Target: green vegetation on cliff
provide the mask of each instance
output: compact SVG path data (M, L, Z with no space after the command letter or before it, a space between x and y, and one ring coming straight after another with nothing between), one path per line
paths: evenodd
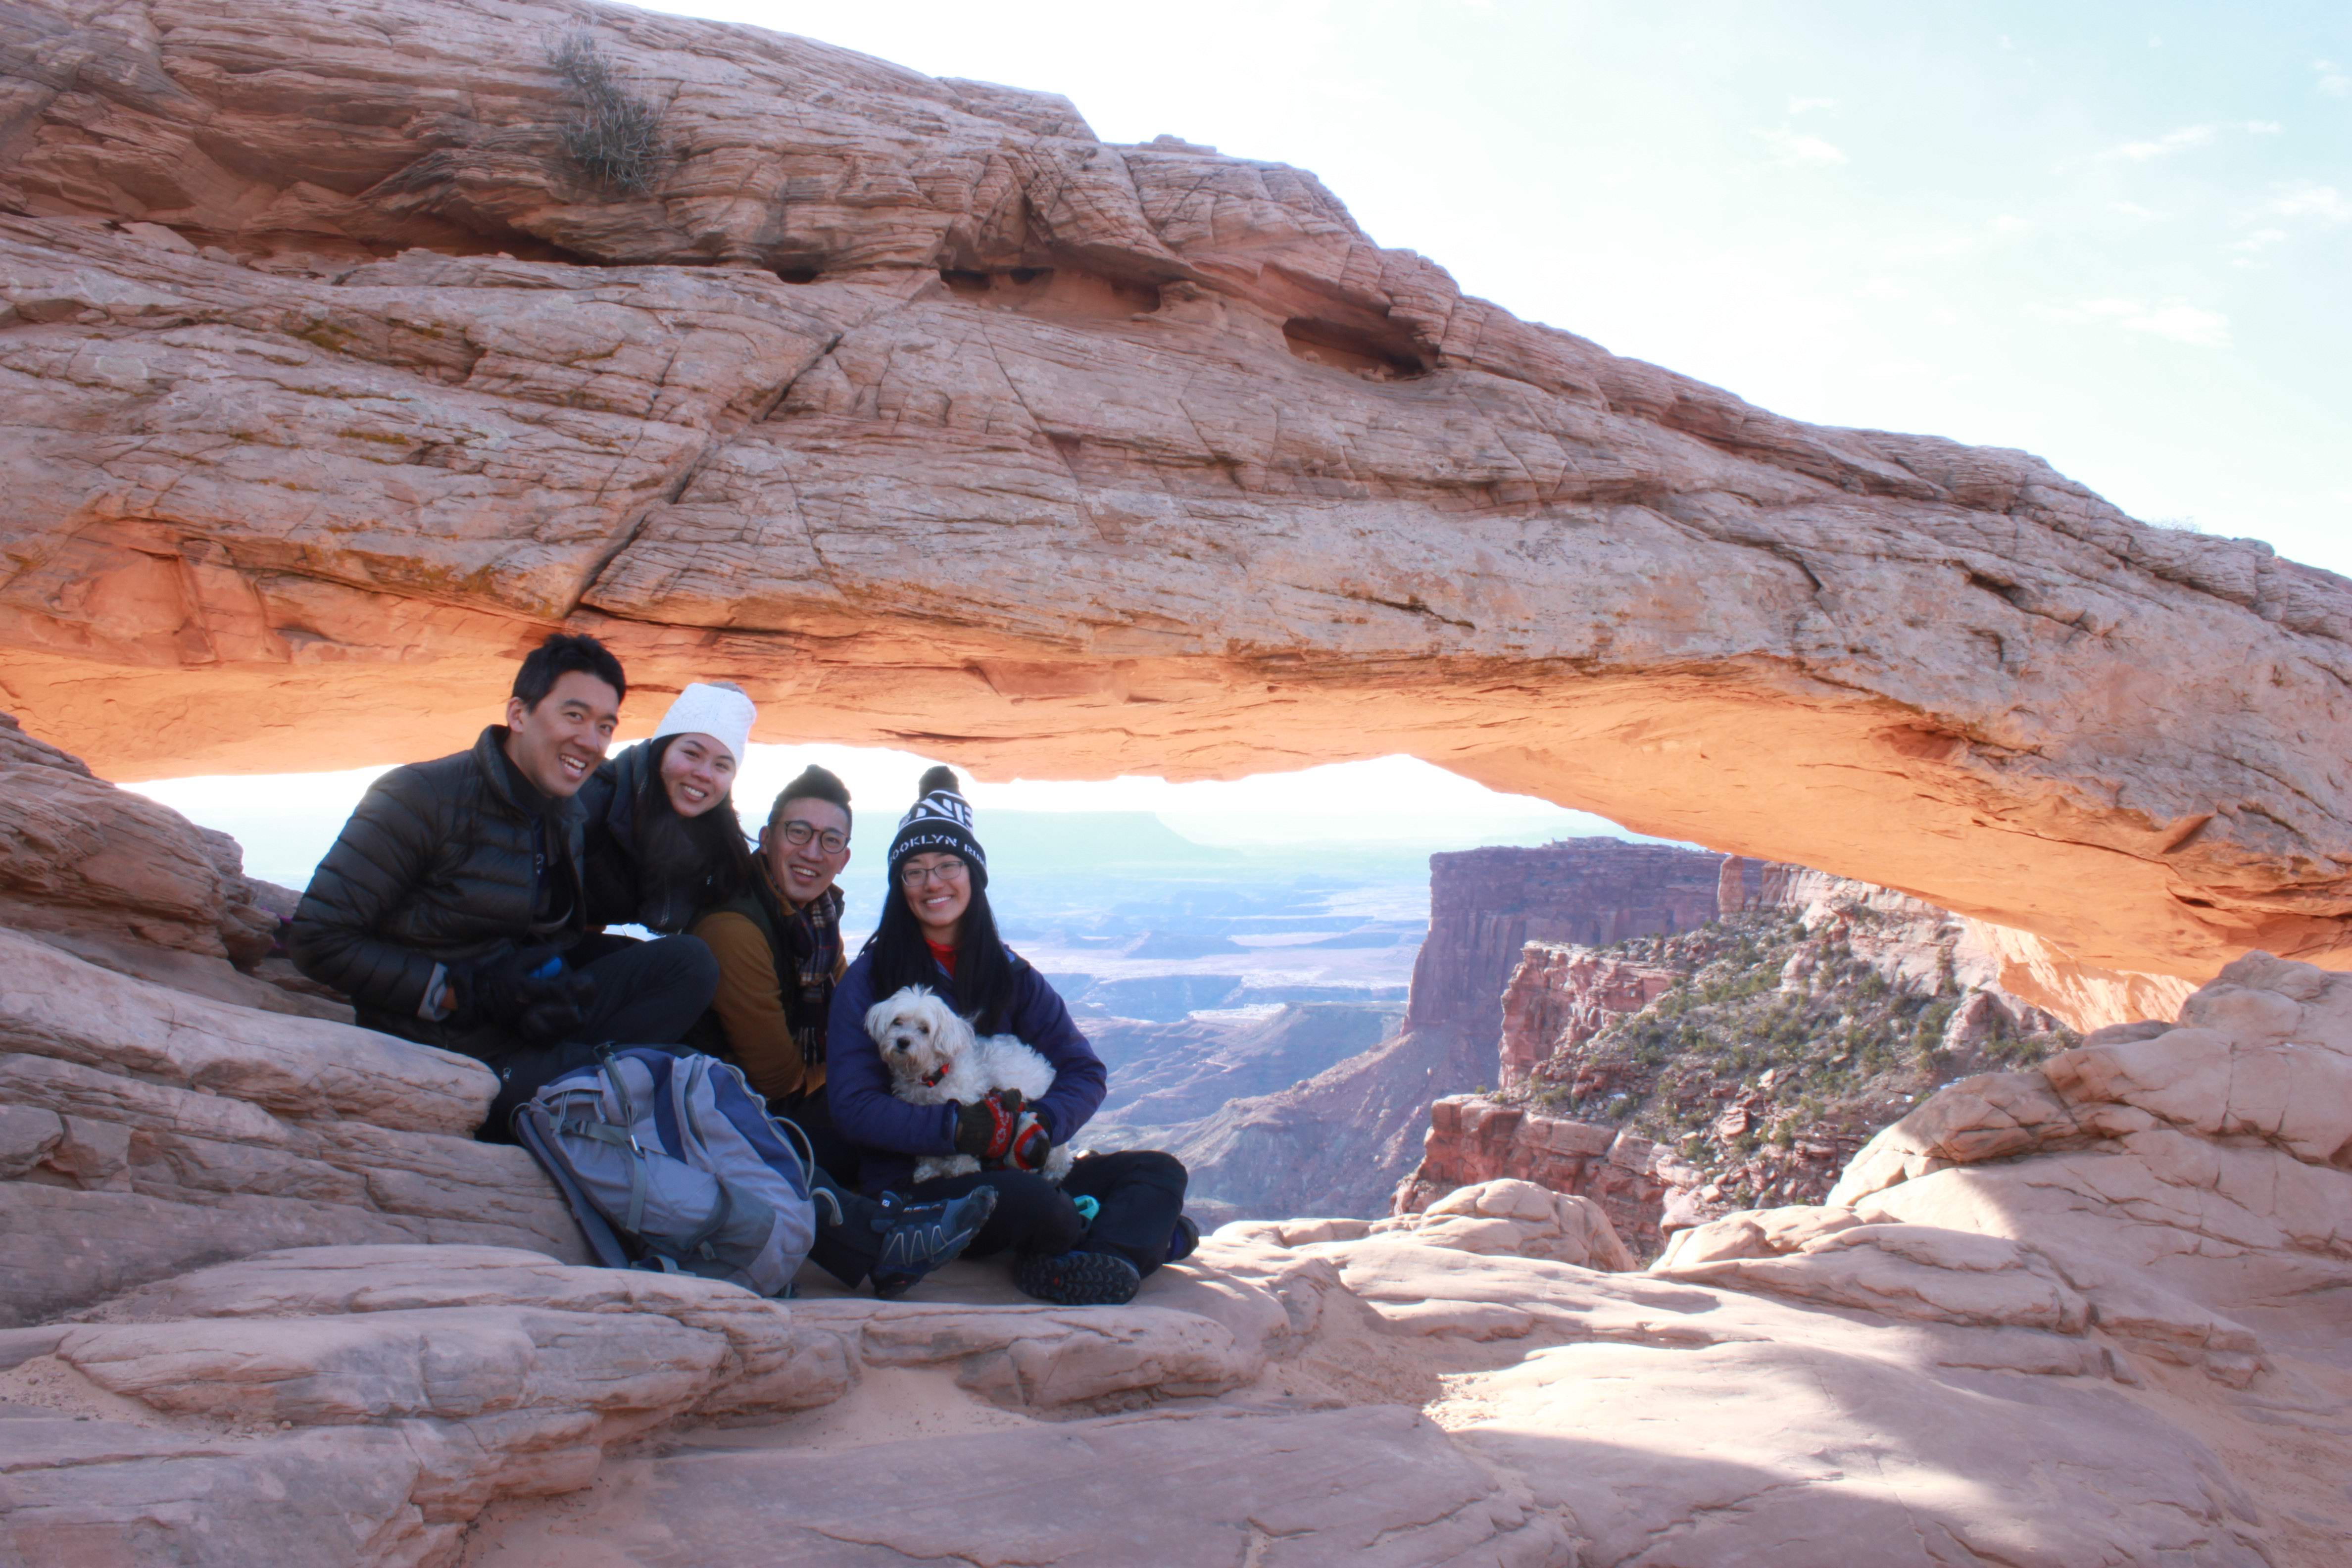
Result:
M1673 974L1672 985L1642 1011L1612 1016L1589 1039L1555 1047L1528 1081L1504 1097L1550 1115L1628 1128L1675 1152L1734 1204L1818 1200L1855 1148L1941 1085L1972 1074L2029 1065L2077 1042L2057 1021L1993 990L1966 985L1954 973L1958 925L1855 905L1807 921L1788 910L1728 916L1680 934L1628 940L1596 953Z

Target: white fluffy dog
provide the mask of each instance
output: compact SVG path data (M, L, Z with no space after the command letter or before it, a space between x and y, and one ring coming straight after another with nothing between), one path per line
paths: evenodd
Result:
M1044 1057L1013 1035L977 1037L971 1024L927 987L913 984L871 1005L863 1022L892 1076L894 1094L911 1104L976 1103L996 1089L1018 1089L1024 1103L1033 1102L1051 1089L1055 1071ZM982 1163L971 1155L960 1153L919 1158L913 1174L917 1182L978 1172ZM1042 1174L1057 1184L1069 1171L1073 1157L1068 1148L1056 1144L1049 1152Z

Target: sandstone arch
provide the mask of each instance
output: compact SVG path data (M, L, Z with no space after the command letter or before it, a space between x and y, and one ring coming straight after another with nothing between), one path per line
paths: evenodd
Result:
M1200 774L1408 751L1491 784L1603 812L1638 828L1869 879L2054 940L2081 962L2201 977L2248 944L2336 963L2350 951L2352 585L2252 544L2146 528L2031 457L1908 435L1811 427L1462 296L1434 264L1373 246L1311 175L1175 142L1104 145L1060 98L917 75L803 39L557 1L418 0L392 10L307 1L149 0L106 9L40 0L10 13L0 151L1 703L107 773L347 765L453 744L499 693L514 650L559 620L608 635L646 687L731 675L770 705L766 736L916 743L980 768ZM550 40L583 26L662 116L669 151L651 192L614 198L565 165Z

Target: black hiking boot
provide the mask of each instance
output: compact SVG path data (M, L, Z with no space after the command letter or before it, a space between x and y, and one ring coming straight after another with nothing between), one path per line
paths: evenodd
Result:
M884 1233L880 1252L870 1270L876 1297L890 1300L903 1295L931 1270L953 1259L964 1250L993 1213L998 1195L993 1186L982 1185L956 1199L912 1206L898 1193L886 1193L879 1201L883 1211L871 1223Z
M1034 1298L1062 1305L1121 1305L1132 1300L1139 1289L1141 1275L1134 1264L1117 1254L1095 1251L1070 1251L1056 1256L1026 1258L1017 1265L1013 1279L1020 1289Z
M1190 1215L1180 1214L1172 1231L1165 1261L1172 1263L1189 1258L1198 1247L1201 1238L1199 1226Z

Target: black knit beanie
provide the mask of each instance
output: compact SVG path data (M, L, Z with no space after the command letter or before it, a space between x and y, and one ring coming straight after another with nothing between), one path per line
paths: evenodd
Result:
M986 889L987 870L983 849L973 833L971 807L961 793L957 776L949 766L938 765L926 771L919 784L919 801L902 818L889 849L888 867L892 883L897 884L904 860L927 851L952 853L963 860L970 869L975 889Z

